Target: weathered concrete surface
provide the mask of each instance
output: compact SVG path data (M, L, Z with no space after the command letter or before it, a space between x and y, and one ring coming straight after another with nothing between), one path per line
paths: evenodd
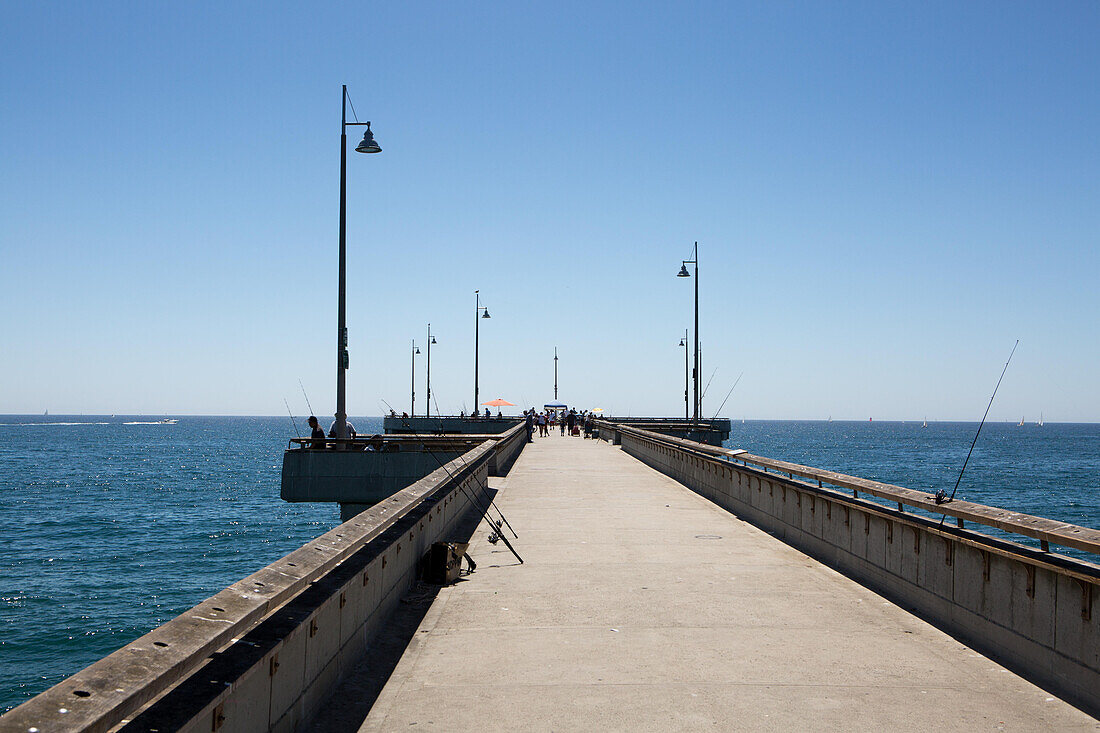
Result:
M474 576L440 593L360 730L686 730L790 729L1097 730L1097 721L1008 671L875 594L738 519L606 443L554 436L529 445L504 481L497 500L521 536L516 544L527 564L517 565L504 547L486 544L482 530L470 551L480 565ZM338 718L339 691L327 708Z

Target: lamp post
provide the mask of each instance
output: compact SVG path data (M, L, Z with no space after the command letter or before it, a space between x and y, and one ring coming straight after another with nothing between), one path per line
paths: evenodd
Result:
M410 414L411 417L415 417L415 356L420 354L420 350L416 346L415 339L412 340L411 357L411 387Z
M382 151L370 129L370 122L346 122L346 111L348 98L347 87L342 85L341 150L340 198L339 215L338 315L337 378L335 424L335 437L340 440L347 438L346 389L346 371L349 365L348 344L346 321L346 191L347 152L346 127L365 125L366 129L363 139L356 148L356 152L365 153L377 153Z
M699 278L698 257L697 253L698 243L694 242L693 259L683 260L681 269L677 277L692 277L685 265L694 264L695 286L695 334L694 353L695 353L693 374L694 394L693 418L698 421L701 411L700 377L699 348Z
M478 377L479 355L479 322L481 318L488 319L490 315L486 306L480 306L479 294L479 290L475 290L475 357L474 380L474 399L473 410L475 414L479 408L479 386Z
M685 387L684 391L685 409L685 421L689 420L689 368L688 329L685 329L685 335L681 340L679 346L684 347L685 365Z
M555 346L554 353L554 398L557 402L558 394L558 358Z
M426 410L425 415L430 417L431 401L430 378L430 359L431 345L437 343L431 332L430 322L427 327L426 356Z

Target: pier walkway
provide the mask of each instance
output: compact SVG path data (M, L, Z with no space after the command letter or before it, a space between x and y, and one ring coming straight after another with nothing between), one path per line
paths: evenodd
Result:
M364 731L417 730L849 730L853 729L1018 730L1098 730L1098 722L879 596L718 507L607 443L553 435L527 447L507 477L493 480L499 504L521 536L514 542L527 563L519 566L504 546L486 543L487 527L480 527L470 551L479 566L474 574L439 593L360 729ZM338 718L346 690L340 687L315 726L326 729L325 718Z

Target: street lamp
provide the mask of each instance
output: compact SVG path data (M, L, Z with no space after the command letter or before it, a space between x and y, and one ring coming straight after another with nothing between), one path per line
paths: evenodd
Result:
M695 286L695 354L693 375L694 393L693 415L695 420L699 419L702 408L701 404L699 364L699 274L697 250L699 244L695 241L693 252L693 259L682 261L682 266L677 277L692 277L685 264L694 264Z
M685 365L685 387L684 391L685 409L685 421L689 420L689 365L688 360L689 356L688 341L688 330L685 328L685 335L681 340L679 346L684 347Z
M411 417L415 417L415 356L420 354L420 350L415 346L415 339L412 340L411 361L411 388L410 415Z
M426 410L425 414L430 417L431 401L430 378L430 359L431 345L437 343L434 336L432 335L430 322L427 327L426 356Z
M557 401L558 395L558 359L556 347L554 349L554 400Z
M473 412L476 414L479 408L479 388L478 377L479 355L479 322L481 318L487 319L490 318L487 306L480 306L479 294L479 290L475 290L475 359L474 382L474 397Z
M348 126L367 126L363 139L356 148L356 152L365 153L377 153L382 151L370 129L370 122L346 122L346 111L348 99L347 86L342 85L341 152L340 198L339 215L338 334L337 357L337 385L335 423L335 437L341 440L347 438L346 389L346 371L349 365L348 344L346 321L346 190L347 152L346 130Z

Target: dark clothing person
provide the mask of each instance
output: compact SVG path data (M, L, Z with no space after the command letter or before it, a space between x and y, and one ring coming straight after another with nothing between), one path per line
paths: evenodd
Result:
M310 448L317 449L322 449L326 448L325 433L320 427L316 416L310 416L307 421L312 430L311 437L312 442L309 445Z
M527 435L527 441L532 444L533 440L533 435L534 419L533 412L528 412L526 416L525 422L525 426Z

